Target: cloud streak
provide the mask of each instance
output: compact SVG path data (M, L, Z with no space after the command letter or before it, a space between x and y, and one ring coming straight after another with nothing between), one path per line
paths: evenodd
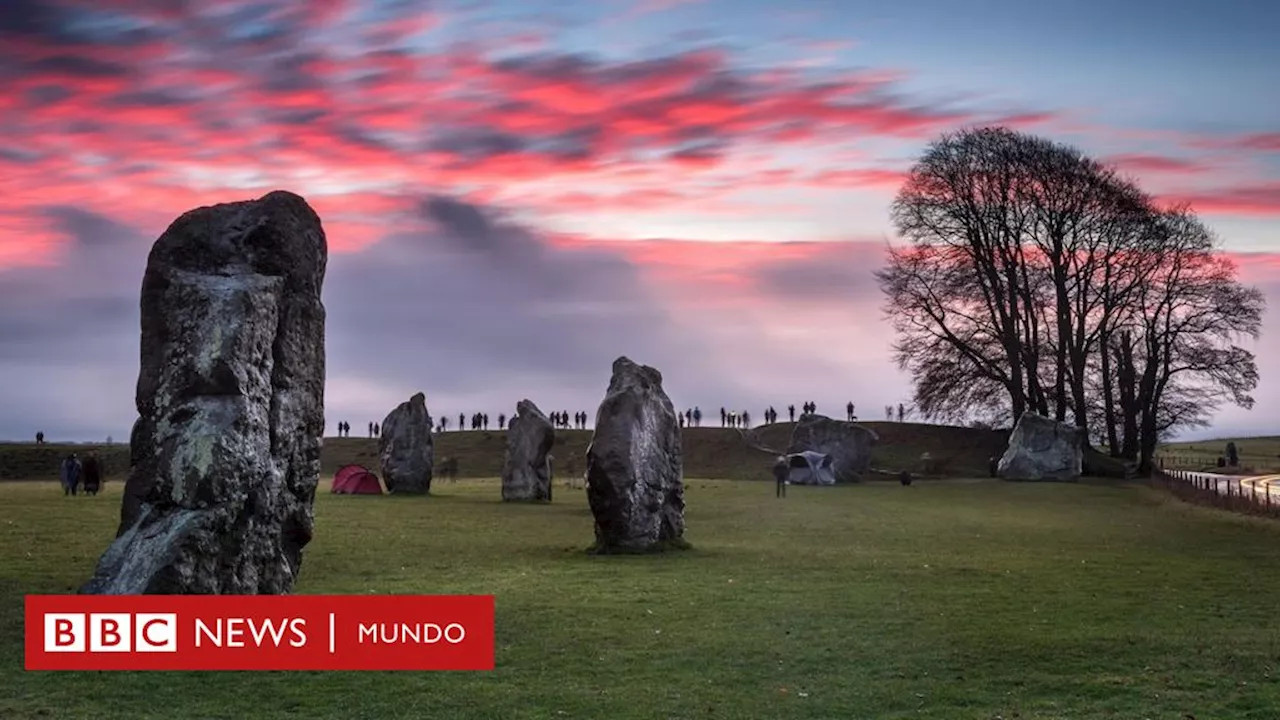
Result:
M596 43L564 40L582 34L590 7L551 12L492 3L219 0L216 4L148 0L12 0L0 4L0 351L0 374L23 379L0 387L0 436L26 438L36 426L66 436L124 435L131 420L132 388L118 379L136 374L137 292L149 245L182 211L286 188L304 195L324 220L333 255L324 297L330 311L329 408L360 425L422 388L437 412L503 411L524 395L572 410L595 406L613 358L624 353L663 369L678 404L737 404L753 412L801 398L874 407L906 400L907 388L892 367L871 272L881 261L891 199L926 140L947 129L992 122L1077 140L1170 201L1185 201L1215 219L1266 221L1280 217L1275 132L1202 133L1084 125L1070 108L996 100L952 86L941 97L925 76L863 57L864 39L792 38L784 52L674 29L657 52L616 48L607 23L588 27ZM722 11L723 4L646 1L605 10L629 30ZM1246 272L1271 266L1271 255L1242 263Z

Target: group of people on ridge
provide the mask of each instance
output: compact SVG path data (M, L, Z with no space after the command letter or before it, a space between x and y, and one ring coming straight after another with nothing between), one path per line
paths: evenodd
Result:
M745 411L739 412L720 407L721 427L741 428L750 427L750 414ZM696 407L677 414L681 427L699 427L702 419L701 409ZM778 411L771 406L764 411L764 420L766 424L778 423ZM804 402L801 408L803 414L816 414L816 402ZM857 419L854 413L854 403L850 402L846 406L847 420L851 422ZM796 422L796 405L788 405L789 422Z
M342 421L337 424L338 433L338 437L350 437L351 426L349 422ZM380 436L381 428L379 423L371 422L368 425L368 436L371 438Z

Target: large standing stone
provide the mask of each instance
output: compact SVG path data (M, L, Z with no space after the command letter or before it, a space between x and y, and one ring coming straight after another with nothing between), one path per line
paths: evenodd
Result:
M1084 439L1082 431L1071 424L1063 423L1027 410L1019 419L1010 436L1007 449L997 464L997 474L1002 478L1014 480L1053 480L1070 481L1078 479L1083 471L1083 453Z
M803 414L793 430L787 454L802 453L808 451L828 455L831 460L829 470L837 482L854 482L870 470L872 446L879 440L875 432L854 423L841 421L817 414Z
M274 191L258 200L203 207L183 214L158 239L150 252L141 289L141 363L135 398L139 415L131 435L131 471L126 481L117 538L100 559L94 575L81 592L96 594L279 594L291 591L313 529L312 505L320 469L325 371L325 311L320 298L327 260L327 241L318 216L300 196Z
M424 394L419 392L390 412L382 422L379 442L382 476L390 494L429 494L433 474L434 452L431 418L426 407Z
M651 367L638 365L624 356L613 363L610 385L598 411L593 437L586 454L588 500L595 519L596 553L637 552L688 547L683 538L684 510L681 437L673 405L663 390L661 372Z
M551 469L549 454L555 442L555 432L552 423L533 402L523 399L517 405L517 413L510 421L506 435L506 453L502 479L502 496L504 501L551 501Z

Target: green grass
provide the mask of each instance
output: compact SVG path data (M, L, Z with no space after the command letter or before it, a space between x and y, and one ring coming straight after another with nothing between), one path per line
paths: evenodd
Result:
M1252 473L1267 473L1280 472L1280 436L1262 437L1228 438L1164 444L1157 455L1164 458L1167 466L1188 469ZM1236 442L1240 463L1239 469L1217 468L1216 463L1218 456L1225 456L1227 442Z
M1136 485L973 482L875 483L827 488L792 487L785 502L776 500L770 483L689 480L687 552L634 556L590 556L592 522L583 493L558 487L553 505L504 505L492 480L440 484L434 497L317 496L317 539L307 548L298 593L491 593L497 597L497 670L489 673L27 673L22 670L22 594L70 592L85 580L112 536L118 510L119 482L98 498L65 498L51 482L0 483L0 718L554 718L931 718L947 720L1124 718L1280 718L1280 630L1274 621L1280 589L1280 524L1192 506Z

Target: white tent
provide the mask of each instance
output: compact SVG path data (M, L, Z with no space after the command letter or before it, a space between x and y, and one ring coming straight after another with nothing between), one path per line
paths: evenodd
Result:
M803 485L832 485L836 483L836 479L832 466L832 459L830 455L813 451L805 451L797 453L793 453L786 456L790 469L788 480L790 484Z

